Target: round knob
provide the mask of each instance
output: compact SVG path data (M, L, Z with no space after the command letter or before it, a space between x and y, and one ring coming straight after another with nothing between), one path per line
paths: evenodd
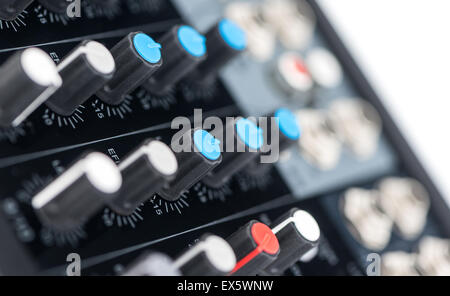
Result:
M279 132L279 151L282 152L286 150L295 144L298 144L298 140L300 139L301 134L301 130L298 124L297 119L294 113L292 113L289 109L283 108L279 108L281 109L276 110L272 117L274 117L276 121Z
M308 212L294 208L276 220L273 224L276 226L272 228L273 233L277 236L280 246L280 253L275 261L268 266L265 270L267 273L275 275L280 275L299 260L308 252L318 246L320 235L320 229L315 219Z
M0 125L5 126L13 125L17 126L24 120L38 107L61 86L62 80L58 73L55 65L51 58L42 50L35 48L31 48L14 55L5 62L0 69L0 94Z
M237 259L237 263L231 274L238 276L245 276L256 275L261 270L265 268L276 259L280 251L279 243L277 238L270 228L266 225L257 221L252 220L229 237L227 240L235 252Z
M13 20L29 5L30 5L33 0L3 0L1 4L0 5L0 19L7 20Z
M130 215L138 206L149 198L151 194L158 192L166 184L174 178L178 170L178 163L172 150L164 143L151 139L142 144L139 148L129 154L119 165L123 178L123 183L120 195L110 201L110 205L116 212L122 215Z
M93 152L84 156L35 196L32 198L32 206L43 223L58 229L66 230L76 227L87 221L90 217L103 207L106 200L111 198L117 193L121 186L122 182L122 178L119 170L113 161L103 153Z
M114 59L108 49L100 43L93 41L84 41L67 56L62 61L57 68L63 80L62 86L48 99L46 103L52 110L61 115L68 116L72 114L80 104L84 103L88 99L97 91L104 86L107 81L112 78L115 70L115 64Z
M205 235L192 247L180 256L179 256L174 265L179 268L184 276L222 276L227 274L232 271L236 263L236 257L233 250L227 241L215 235Z
M219 70L233 59L243 52L244 52L247 46L247 41L245 32L235 23L227 19L223 19L210 30L206 33L206 44L208 51L208 58L198 66L191 80L195 83L204 84L209 84L215 79Z
M43 5L52 11L58 13L66 13L67 9L68 6L71 2L63 0L39 0Z
M151 252L153 253L148 253L141 256L133 263L131 265L123 275L124 276L180 276L181 274L178 268L174 264L172 259L166 255L158 252Z
M259 156L264 144L264 133L262 129L257 126L254 122L248 119L242 118L236 121L229 121L225 128L226 149L223 153L223 159L221 164L209 175L204 180L205 184L212 187L219 187L228 181L230 177L244 168L250 163L254 161ZM228 135L233 135L232 137ZM230 149L231 147L235 149Z
M183 141L184 150L176 153L179 166L178 173L175 179L172 181L159 192L163 198L170 201L177 200L183 192L191 187L206 175L222 161L222 157L220 147L220 141L213 137L211 134L204 130L197 129L195 130L191 130L181 137L182 138L174 141L178 142Z
M125 96L133 91L145 81L149 79L156 70L162 65L161 50L161 45L157 43L149 36L140 32L131 33L110 50L116 62L116 72L111 80L97 94L103 101L109 104L114 105L120 104L124 100Z
M182 25L184 26L176 26L170 31L162 37L160 41L164 49L163 54L164 65L161 68L149 81L145 86L149 91L157 95L165 94L178 82L199 65L207 57L206 38L203 36L190 26Z

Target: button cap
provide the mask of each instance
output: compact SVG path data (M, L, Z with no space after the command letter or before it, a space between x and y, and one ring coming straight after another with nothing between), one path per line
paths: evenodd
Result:
M181 26L176 26L161 38L160 42L164 49L162 53L164 64L161 68L144 86L152 93L157 95L161 95L165 94L175 85L188 74L198 66L198 64L205 60L207 55L206 38L190 26L183 25Z
M264 134L262 129L249 119L242 118L235 121L229 121L225 128L225 135L222 137L227 141L225 146L226 148L222 155L223 159L221 164L209 175L203 180L206 185L213 187L219 187L223 185L235 174L257 159L261 152L264 144ZM232 137L228 135L234 135Z
M235 23L228 19L223 19L206 33L206 45L208 49L208 58L200 64L191 76L190 81L198 85L211 84L215 79L219 70L233 59L246 50L247 46L247 41L245 32Z
M236 257L233 250L227 241L215 235L206 234L196 244L181 255L174 263L175 267L179 268L184 276L222 276L228 274L234 267L236 263Z
M276 259L280 251L280 247L276 236L268 226L255 220L252 220L241 228L227 239L236 254L237 263L230 275L243 276L249 276L258 274L259 271L265 268Z
M52 110L61 115L68 116L74 112L79 105L83 103L99 90L108 80L112 78L115 71L115 62L109 50L99 42L93 41L83 41L80 45L75 48L71 53L64 58L57 68L63 80L63 85L48 99L46 103Z
M165 143L151 139L145 142L127 156L119 165L123 178L123 184L120 192L109 204L113 210L122 215L129 215L142 203L151 197L151 195L162 189L164 185L173 180L178 170L178 163L172 150Z
M120 104L124 100L125 96L133 91L152 76L162 64L161 51L161 45L153 40L150 36L140 32L131 33L110 50L116 62L116 72L111 80L97 94L103 101L109 104L114 105Z
M30 48L15 54L6 61L0 69L0 94L0 125L5 126L13 125L17 126L24 120L44 102L61 86L62 82L61 78L52 59L42 50L35 48Z
M315 219L308 212L294 208L279 218L273 223L274 227L272 229L273 233L277 236L280 246L280 253L275 261L270 264L265 270L268 274L277 275L282 275L285 271L299 260L308 252L318 246L320 235L320 229Z
M72 229L84 223L104 206L105 202L113 197L117 194L122 184L122 178L119 170L113 161L103 153L93 152L83 156L58 177L35 196L32 198L32 206L43 224L62 230Z
M3 0L0 5L0 19L10 21L10 20L14 20L19 14L33 2L33 0Z
M159 192L164 199L171 201L177 200L182 193L200 180L219 164L222 160L222 156L220 150L220 141L215 138L209 133L201 129L197 129L195 130L189 130L186 134L181 136L181 139L176 139L175 142L178 143L187 139L188 143L183 143L183 147L187 147L190 151L188 152L181 151L181 152L176 151L176 156L178 161L179 167L178 173L175 179L172 181Z

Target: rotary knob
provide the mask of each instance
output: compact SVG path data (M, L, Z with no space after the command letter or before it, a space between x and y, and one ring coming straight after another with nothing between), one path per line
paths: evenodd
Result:
M44 102L61 86L62 80L52 59L42 50L35 48L30 48L14 55L1 66L0 71L0 91L1 95L0 100L0 125L5 126L13 125L17 126L24 120L38 107Z
M0 5L0 19L7 20L14 20L24 9L30 5L33 0L3 0L1 4Z
M230 236L227 240L233 249L236 255L237 263L230 274L237 276L249 276L258 274L259 271L264 269L274 261L280 252L280 246L277 238L270 228L266 225L255 220L252 220Z
M236 122L230 121L226 126L224 139L226 139L226 149L223 153L223 158L222 163L207 176L204 180L206 185L217 188L221 186L227 182L231 177L233 175L243 169L249 164L255 161L257 157L261 155L264 143L264 133L262 129L257 126L254 122L249 119L240 118Z
M153 40L150 36L140 32L131 33L110 50L116 62L116 72L111 80L97 94L103 101L109 104L114 105L120 104L124 100L125 96L133 91L152 76L158 68L162 65L161 50L161 45Z
M119 165L123 178L123 183L120 194L110 201L110 205L116 212L122 215L129 215L142 203L148 199L151 195L161 190L164 185L173 180L178 170L178 163L172 150L164 143L152 139L145 142L137 149L129 154Z
M180 256L177 259L173 264L181 271L184 276L222 276L227 274L232 271L236 263L236 257L232 248L228 242L221 238L215 235L205 235L192 247L186 251Z
M197 67L201 62L205 60L207 55L206 38L190 26L183 25L181 26L176 26L161 38L160 42L164 48L163 55L164 64L161 68L145 85L148 90L154 94L161 95L166 93L175 85L189 73Z
M182 143L184 150L176 153L179 166L178 173L175 179L172 181L159 192L164 199L171 201L177 200L184 191L187 190L209 173L222 161L222 157L220 147L220 141L206 131L201 129L197 129L195 130L190 130L179 139L175 139L175 143Z
M79 105L83 103L102 87L112 78L115 70L115 61L108 49L100 43L95 41L84 41L67 56L62 61L57 68L63 80L62 86L48 99L46 103L53 111L64 116L68 116L72 114Z
M150 252L152 253L147 253L141 256L133 263L131 265L123 275L124 276L180 276L181 274L180 270L175 266L173 260L168 256L162 253L156 252Z
M71 2L63 0L39 0L43 5L52 11L58 13L66 13L67 9L68 6Z
M279 151L281 152L285 151L294 145L298 143L299 138L300 140L301 133L301 129L298 124L297 119L294 113L292 113L289 109L285 108L281 108L276 110L272 116L276 121L277 126L279 133ZM269 130L273 130L270 128L269 126Z
M226 19L223 19L206 33L206 44L208 51L208 57L195 70L191 80L195 83L202 84L210 84L216 77L219 70L243 52L244 52L247 46L247 41L245 32L236 24L230 20Z
M71 166L62 174L32 198L32 206L43 224L62 230L72 229L84 223L104 206L105 201L112 198L120 189L122 182L122 178L119 170L113 161L103 153L93 152L82 157Z
M272 232L277 236L280 246L280 253L275 261L270 264L265 270L268 274L277 275L283 274L287 269L293 265L307 253L318 246L320 235L320 229L316 220L308 212L294 208L276 220L273 224Z

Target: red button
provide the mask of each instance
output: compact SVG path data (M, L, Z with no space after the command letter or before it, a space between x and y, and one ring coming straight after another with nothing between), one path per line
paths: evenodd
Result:
M270 228L266 225L262 223L256 223L252 225L251 233L254 240L261 250L271 255L276 254L279 250L279 243L277 238Z

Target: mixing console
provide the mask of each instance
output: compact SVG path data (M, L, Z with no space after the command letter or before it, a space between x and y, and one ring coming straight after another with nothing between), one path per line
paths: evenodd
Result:
M81 259L81 275L450 275L450 210L315 1L291 0L80 0L9 0L0 3L0 274L67 275L73 256Z

